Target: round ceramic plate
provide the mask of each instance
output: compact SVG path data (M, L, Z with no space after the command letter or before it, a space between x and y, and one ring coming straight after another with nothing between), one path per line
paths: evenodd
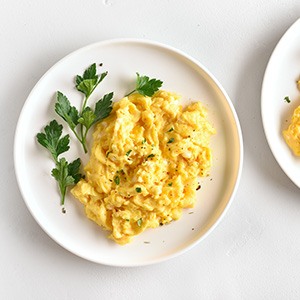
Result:
M198 61L175 49L155 42L127 39L102 42L90 45L68 55L52 67L40 80L29 95L19 118L15 138L15 170L22 195L31 213L42 228L60 245L79 256L98 263L119 266L133 266L150 264L162 261L182 253L203 239L216 225L227 209L235 193L240 176L242 165L242 138L239 123L232 104L224 90L213 76ZM89 100L91 105L100 96L111 91L115 92L115 100L121 99L124 95L133 89L137 72L152 78L159 78L164 82L163 89L176 92L183 96L182 105L190 103L191 99L202 101L208 108L210 120L218 132L212 139L213 165L209 178L201 179L201 188L197 193L197 203L194 208L185 210L181 219L166 226L148 230L136 237L131 244L120 246L107 238L108 233L85 217L83 206L69 194L66 199L66 214L62 214L59 202L59 196L56 183L50 175L53 163L46 150L36 142L36 134L41 131L49 121L56 118L60 123L64 123L54 112L55 92L59 90L68 96L74 106L79 107L83 97L74 87L74 76L81 73L94 62L98 64L103 63L102 70L107 70L109 74L98 88L95 97ZM86 163L88 158L79 147L73 146L65 155L69 161L79 156Z
M288 147L282 135L282 131L287 128L290 122L294 109L300 105L300 92L297 88L296 81L300 79L300 19L298 19L288 30L281 39L274 50L265 72L262 89L261 110L264 129L270 147L277 161L283 170L296 185L300 188L300 158L293 155L292 151ZM291 102L287 103L284 98L288 96Z

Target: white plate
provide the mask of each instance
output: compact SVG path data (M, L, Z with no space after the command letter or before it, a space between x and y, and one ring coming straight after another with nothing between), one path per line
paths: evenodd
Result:
M131 266L144 265L159 262L175 256L190 248L205 237L216 225L228 207L235 193L240 176L242 164L242 138L239 123L233 107L226 93L213 76L199 63L185 54L168 46L148 41L122 39L101 42L88 46L68 55L52 67L40 80L33 89L24 106L18 122L15 138L15 169L21 192L30 211L42 228L58 243L70 251L86 259L99 263L118 266ZM98 89L95 97L111 91L115 91L115 99L119 99L133 88L135 80L135 72L164 80L163 88L183 95L183 104L188 103L191 99L200 100L208 106L210 118L217 130L217 135L213 137L213 167L209 178L201 180L202 187L197 194L198 200L196 207L185 211L182 219L167 226L148 230L134 239L133 243L121 247L105 237L107 233L85 217L82 205L69 194L66 200L67 214L61 213L56 183L50 175L53 164L46 151L36 141L36 134L54 117L62 124L62 120L54 114L54 96L57 89L69 96L73 104L80 106L81 94L75 90L73 83L74 75L82 73L93 62L103 63L103 70L108 70L109 74ZM86 162L87 158L80 149L73 146L66 156L70 160L79 156ZM89 103L95 102L96 98L92 98Z
M263 124L268 143L275 158L283 170L292 181L300 188L300 158L295 157L285 142L281 132L288 127L293 111L300 103L300 93L296 85L296 80L300 79L300 19L298 19L288 30L283 36L277 45L272 54L265 72L262 89L261 108ZM292 102L287 103L284 98L288 95Z

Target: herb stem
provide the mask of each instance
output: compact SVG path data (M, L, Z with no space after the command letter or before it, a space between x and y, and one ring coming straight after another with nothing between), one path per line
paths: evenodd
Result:
M82 141L81 142L84 149L85 153L87 153L86 140L87 135L88 131L88 130L87 128L84 134L83 133L83 129L82 132Z
M72 129L72 131L78 140L82 145L85 153L89 152L88 151L86 145L86 136L87 130L85 134L83 134L83 126L81 123L81 137L79 136L75 130L76 129Z
M134 90L125 95L125 97L127 97L132 94L137 90L135 88Z
M65 201L66 187L64 188L60 187L61 195L61 206L63 206Z

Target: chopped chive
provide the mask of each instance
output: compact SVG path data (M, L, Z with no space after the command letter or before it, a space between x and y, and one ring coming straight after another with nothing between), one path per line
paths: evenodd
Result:
M126 152L126 156L129 156L132 151L133 150L130 150Z
M135 189L137 193L141 193L142 189L140 187L136 187L136 189Z
M156 155L153 154L151 154L147 156L147 160L148 158L152 158Z
M174 129L172 126L167 132L172 132Z
M115 184L118 185L120 184L120 180L119 176L116 176L114 179Z
M287 96L283 99L288 103L292 102L291 101L289 97Z
M142 141L142 144L145 144L146 143L146 139L145 137Z
M111 152L112 151L108 151L106 154L106 157L108 157L108 156Z
M174 142L174 138L170 138L168 142L169 143L167 144L172 143Z
M172 182L168 184L168 186L172 186L173 183Z
M142 218L141 218L137 220L137 224L140 228L141 227L143 220L142 222Z

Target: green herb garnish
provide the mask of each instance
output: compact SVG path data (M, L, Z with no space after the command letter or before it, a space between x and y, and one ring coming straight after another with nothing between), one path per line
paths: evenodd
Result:
M174 129L172 126L167 132L172 132Z
M96 102L94 111L91 107L87 106L87 102L92 93L107 75L107 71L99 75L96 74L96 64L92 64L89 68L85 70L82 76L76 75L76 89L85 95L82 106L79 112L76 107L71 105L69 100L63 93L58 91L56 95L56 99L55 110L58 115L64 119L80 143L81 143L85 153L87 153L87 149L86 140L88 131L93 125L107 117L110 113L112 109L112 102L113 94L112 92L104 95L101 99ZM80 123L79 130L77 127Z
M142 144L145 144L146 143L146 139L145 137L142 141Z
M171 187L173 183L172 182L167 185Z
M140 228L143 222L142 218L141 218L137 220L137 224Z
M168 142L166 143L170 144L168 143L173 143L174 142L174 138L170 138Z
M126 152L126 156L129 156L132 151L133 150L130 150Z
M117 175L114 179L115 184L118 185L120 184L120 177L118 176Z
M147 160L149 158L153 158L155 155L156 154L151 154L147 156Z
M54 120L49 123L49 125L45 126L44 131L37 134L37 141L50 152L55 163L56 167L52 170L51 175L55 178L58 183L61 199L60 203L62 207L62 211L65 212L64 204L67 187L76 184L83 176L79 172L80 167L81 163L80 159L78 158L71 163L68 163L65 158L58 159L59 155L69 150L69 144L70 140L69 135L62 136L61 138L63 126L59 124Z
M135 189L137 193L141 193L142 191L143 190L139 187L135 187L137 188Z
M292 102L291 101L289 97L287 96L283 99L288 103Z
M136 88L125 96L128 96L136 92L144 96L149 96L149 97L153 96L154 93L159 90L159 89L162 85L163 82L160 80L154 78L150 80L148 76L140 76L139 73L136 73L137 76L136 81Z

